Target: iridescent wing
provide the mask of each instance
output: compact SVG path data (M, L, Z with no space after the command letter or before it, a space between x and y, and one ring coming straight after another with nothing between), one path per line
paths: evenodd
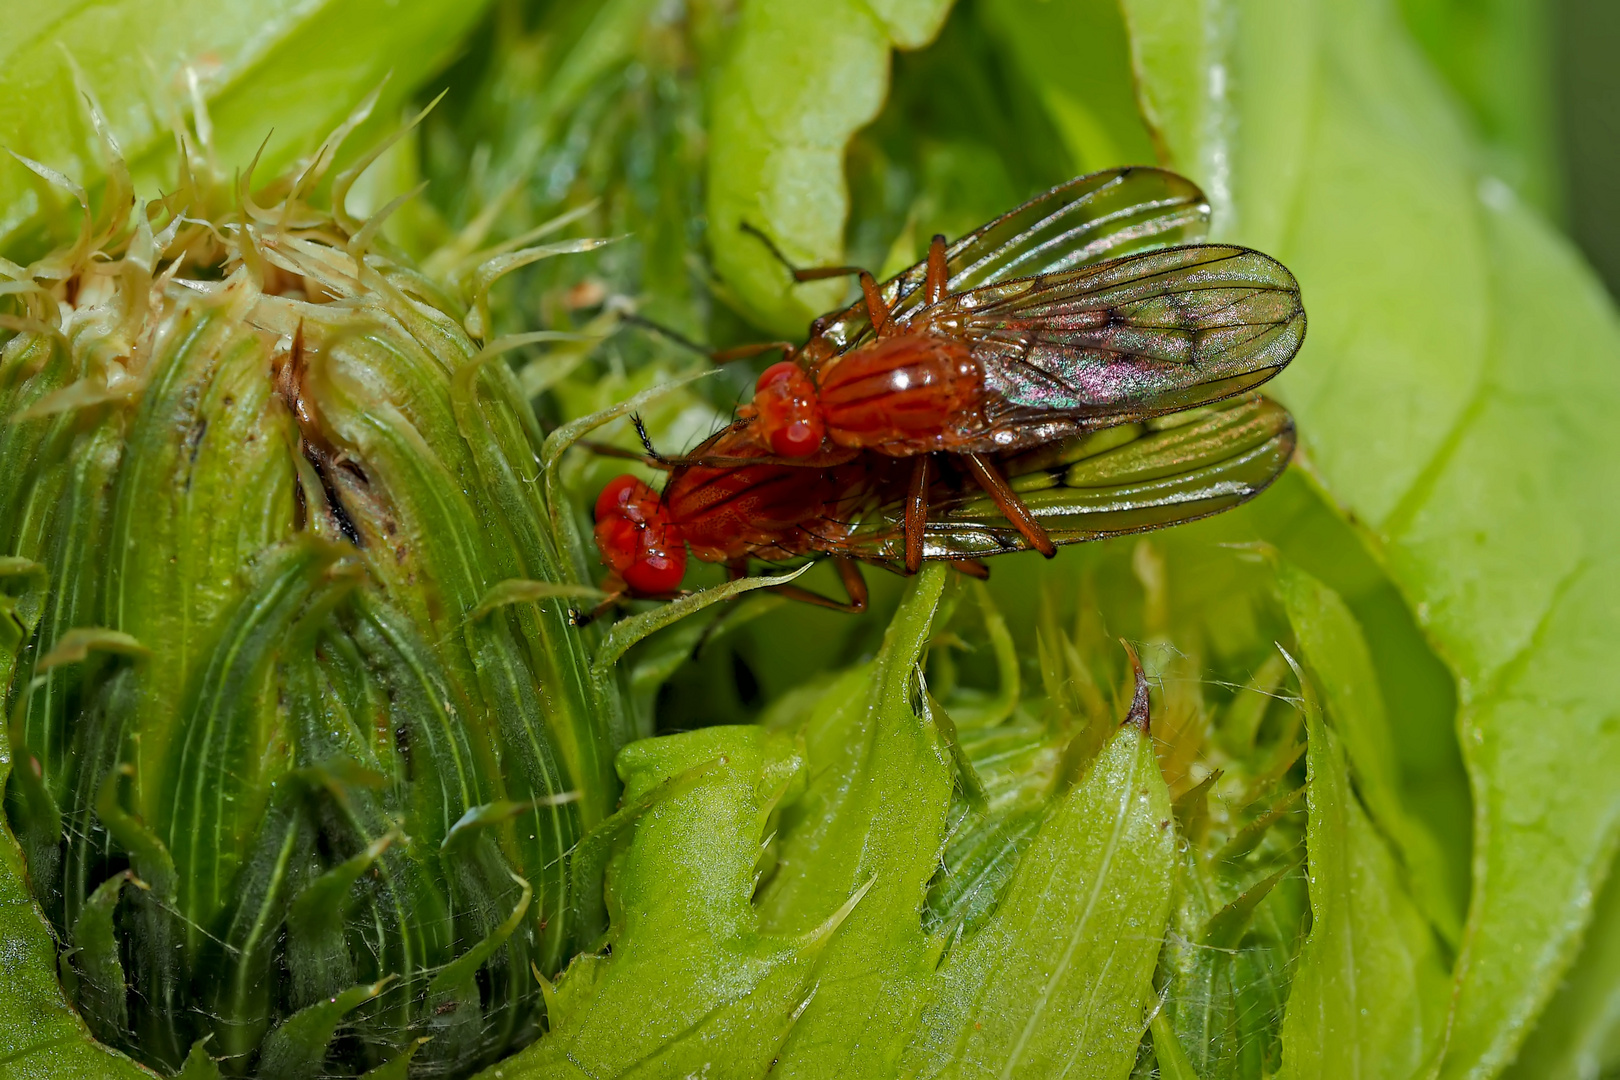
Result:
M960 238L947 248L948 291L955 292L1029 276L1061 272L1135 252L1197 242L1207 234L1210 211L1205 195L1191 181L1168 171L1146 167L1130 167L1091 174L1062 184ZM838 354L874 337L865 304L861 302L817 320L810 332L832 341ZM894 317L904 320L922 309L927 260L920 261L880 287Z
M939 331L968 343L984 371L989 429L981 447L1028 445L1082 427L1133 421L1203 405L1251 390L1280 371L1300 349L1307 324L1297 282L1284 266L1260 252L1228 245L1198 245L1132 255L1075 271L1031 277L952 294L931 310L929 318Z
M1151 421L1104 429L1005 459L1000 463L1010 483L1059 545L1155 529L1203 518L1243 503L1267 487L1285 468L1296 444L1292 419L1283 407L1257 394L1211 407ZM931 505L925 535L925 559L977 558L1026 549L1030 545L982 492L957 490ZM843 553L899 568L904 562L903 503L897 501L868 512L838 549Z

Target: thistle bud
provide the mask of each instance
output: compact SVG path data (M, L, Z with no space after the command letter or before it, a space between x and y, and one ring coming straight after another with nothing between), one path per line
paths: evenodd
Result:
M405 1058L423 1075L467 1071L538 1035L545 1011L535 972L554 973L594 932L570 853L616 798L611 759L626 730L616 683L590 675L592 634L569 625L566 597L582 588L583 554L536 482L544 439L510 371L482 341L484 291L501 270L592 243L555 244L433 281L342 209L355 169L332 180L329 210L311 197L356 115L300 172L259 189L222 184L193 153L171 196L137 206L116 167L101 228L86 225L76 245L25 267L0 263L0 686L13 762L4 811L26 855L32 888L60 943L63 985L99 1039L169 1073L199 1046L230 1076L354 1075Z

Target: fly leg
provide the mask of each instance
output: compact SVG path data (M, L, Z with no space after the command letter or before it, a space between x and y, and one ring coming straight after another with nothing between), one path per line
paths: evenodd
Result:
M924 454L916 457L906 499L904 519L904 541L905 567L908 574L915 574L921 569L924 552L924 536L927 520L928 502L929 456Z
M868 311L869 319L878 338L884 338L892 336L897 332L890 316L890 311L873 276L864 270L859 273L859 281Z
M748 222L743 221L738 223L740 230L755 237L761 241L775 259L787 270L797 283L856 275L864 272L861 267L849 266L836 266L800 268L789 259L765 232Z
M598 604L588 612L576 611L570 611L568 618L569 623L577 628L582 628L590 624L622 603L627 598L625 593L622 589L610 593Z
M868 589L857 562L850 557L834 555L832 559L848 598L847 602L837 601L793 584L787 584L775 587L775 592L788 599L849 614L859 614L865 611L868 603Z
M776 342L755 343L705 353L714 364L724 364L739 360L748 359L770 352L779 350L790 358L796 351L797 347L790 342Z
M854 266L841 266L800 268L789 260L766 233L747 222L741 222L738 228L760 240L798 283L853 275L858 277L873 329L879 338L890 336L894 331L890 318L890 311L872 274L862 268ZM943 271L943 237L937 237L941 245L940 264Z
M949 564L955 569L967 576L981 581L990 579L990 567L979 559L949 559Z
M845 556L833 555L832 559L848 598L844 603L793 584L786 584L773 587L772 591L785 599L850 614L859 614L865 611L868 601L868 590L856 560ZM740 559L727 563L728 579L734 581L747 576L747 559ZM694 649L694 655L700 650L724 618L723 614L707 627Z
M593 440L581 439L575 444L599 456L629 460L637 462L659 471L670 471L675 467L671 462L661 456L641 453Z
M942 234L935 234L931 240L927 261L924 296L926 305L931 306L943 300L947 294L948 269L946 257L946 240Z
M1002 512L1033 548L1049 559L1055 555L1056 548L1045 529L1034 517L1028 507L1008 485L991 463L982 455L975 453L964 453L959 455L969 473L991 498Z

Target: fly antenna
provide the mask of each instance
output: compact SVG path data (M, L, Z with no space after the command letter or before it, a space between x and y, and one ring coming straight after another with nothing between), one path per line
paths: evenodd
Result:
M647 431L643 421L638 413L631 413L631 419L639 438L649 457L658 462L667 465L667 459L657 451Z

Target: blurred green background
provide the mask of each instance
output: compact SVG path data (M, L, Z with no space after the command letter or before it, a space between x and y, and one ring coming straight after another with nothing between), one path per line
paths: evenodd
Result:
M1563 186L1562 218L1613 293L1620 296L1620 201L1616 197L1620 166L1620 4L1612 0L1556 0L1550 53L1553 65L1552 79L1560 121L1558 128L1566 174Z
M1614 0L1399 0L1410 29L1473 117L1492 157L1489 167L1572 235L1614 294L1620 296L1620 201L1615 197L1620 165L1620 4Z

